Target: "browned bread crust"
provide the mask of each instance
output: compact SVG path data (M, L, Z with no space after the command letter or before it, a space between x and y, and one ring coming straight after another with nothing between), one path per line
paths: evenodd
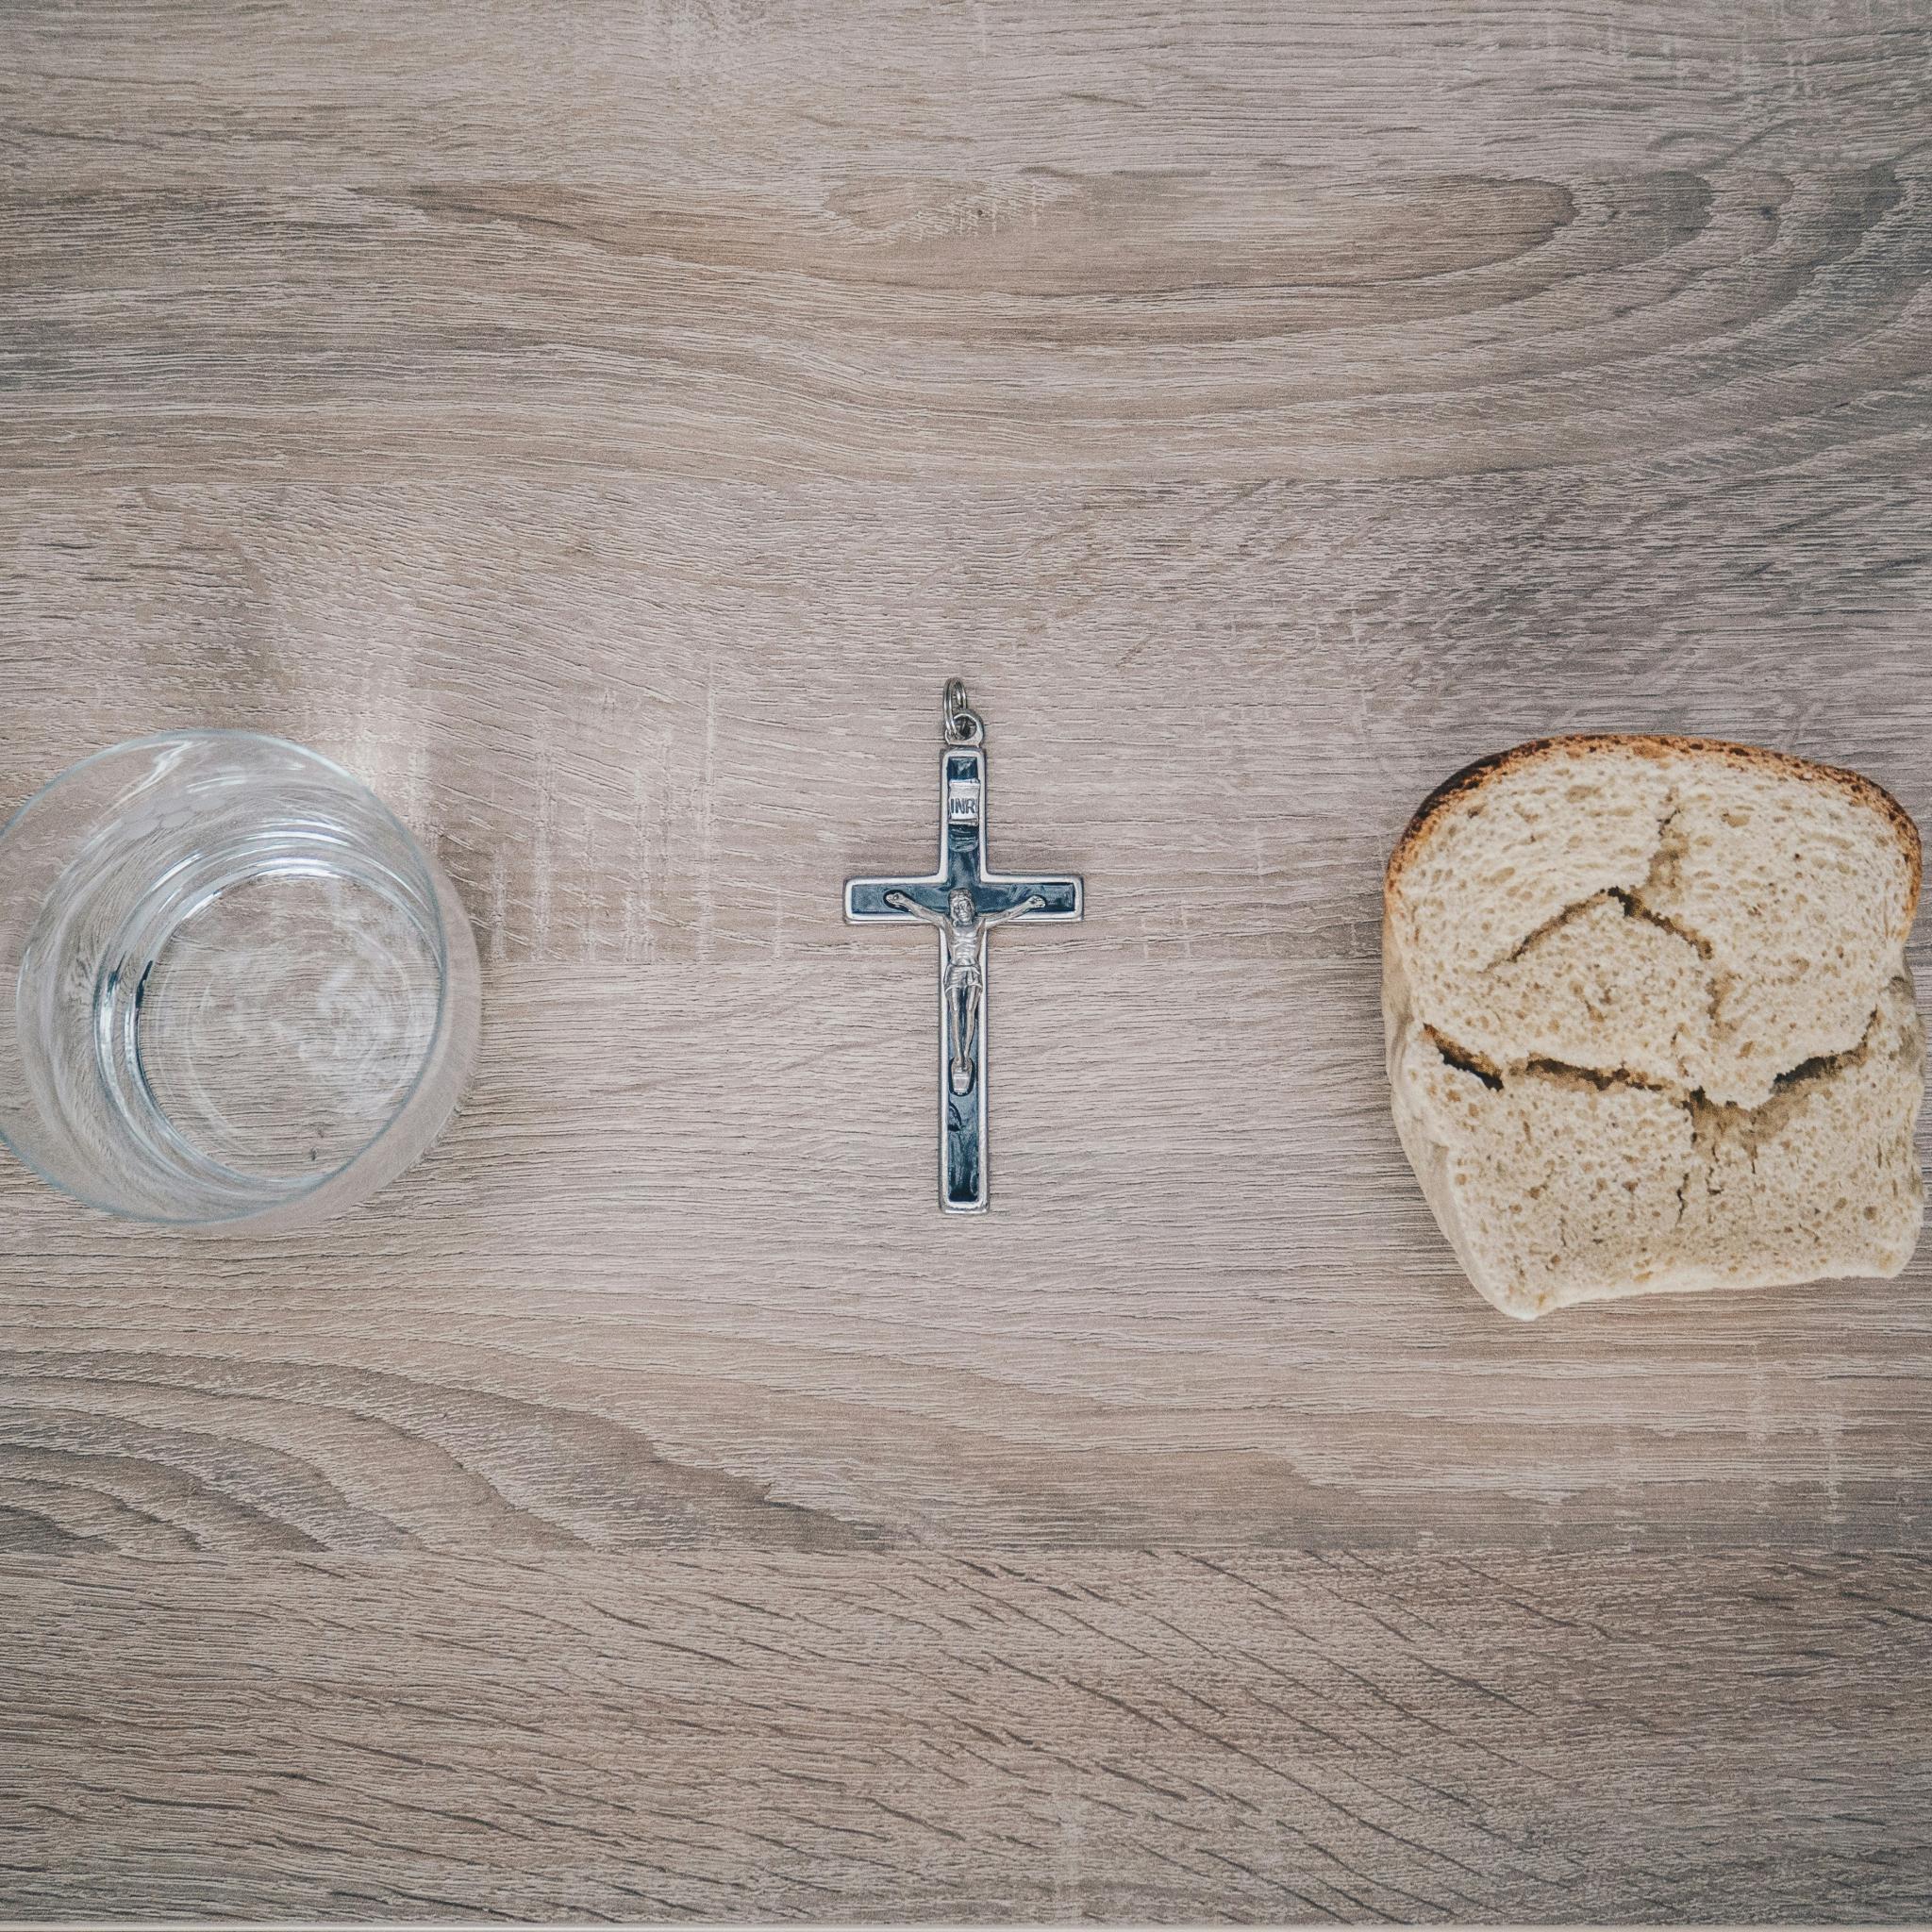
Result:
M1770 748L1689 736L1627 733L1586 733L1534 740L1476 760L1454 774L1425 797L1395 844L1385 875L1385 901L1437 819L1455 802L1482 789L1494 778L1524 765L1558 756L1583 759L1599 751L1616 749L1659 758L1682 753L1719 757L1740 765L1834 785L1888 819L1907 859L1911 886L1905 918L1908 926L1918 907L1924 852L1918 826L1900 803L1884 789L1859 774Z

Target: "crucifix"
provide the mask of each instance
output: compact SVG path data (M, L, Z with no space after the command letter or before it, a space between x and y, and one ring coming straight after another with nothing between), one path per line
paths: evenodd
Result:
M968 707L965 686L955 678L945 687L942 731L940 858L937 871L921 877L854 878L845 882L844 917L851 924L916 923L933 927L939 939L940 1134L939 1188L941 1209L959 1214L987 1208L987 935L993 926L1014 922L1077 921L1083 916L1083 883L1078 877L1037 878L999 874L988 869L985 847L987 777L983 723Z

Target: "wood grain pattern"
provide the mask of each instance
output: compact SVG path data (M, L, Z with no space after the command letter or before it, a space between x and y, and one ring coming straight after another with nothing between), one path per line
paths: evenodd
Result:
M647 1564L585 1557L395 1562L292 1557L224 1573L192 1560L5 1568L17 1613L0 1633L9 1890L17 1911L58 1915L82 1895L100 1913L355 1917L965 1919L1507 1921L1914 1917L1923 1911L1932 1796L1922 1716L1932 1677L1924 1559L1637 1559L1061 1556L1045 1568L988 1557L692 1556Z
M1399 1154L1379 1066L1379 866L1415 800L1469 757L1549 730L1674 729L1762 741L1863 770L1932 820L1930 9L1913 4L1306 8L866 5L273 7L25 3L0 16L0 803L114 739L176 724L259 725L361 772L444 858L473 911L487 974L482 1070L456 1126L423 1166L352 1221L284 1241L194 1243L105 1223L0 1168L0 1913L1074 1918L1917 1918L1931 1910L1924 1556L1932 1504L1932 1257L1895 1281L1588 1308L1522 1330L1461 1282ZM958 671L990 720L994 854L1085 874L1088 924L994 942L993 1216L963 1226L932 1211L928 948L841 927L840 880L926 855L938 686Z

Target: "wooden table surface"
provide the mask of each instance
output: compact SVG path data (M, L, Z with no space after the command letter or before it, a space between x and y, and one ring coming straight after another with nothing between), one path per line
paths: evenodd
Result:
M170 725L258 725L316 745L366 775L443 858L472 908L487 975L482 1062L466 1108L425 1163L352 1220L304 1236L208 1244L110 1224L0 1170L0 1914L1012 1919L1919 1919L1932 1906L1932 1251L1897 1281L1641 1302L1510 1324L1459 1279L1388 1120L1378 1018L1379 866L1421 793L1467 758L1539 732L1608 726L1710 731L1855 764L1932 816L1932 13L1923 0L1616 6L872 0L854 6L11 0L0 15L0 802L110 741ZM1083 871L1089 919L994 941L994 1212L963 1222L934 1211L930 937L843 928L840 881L929 854L939 684L958 672L990 721L996 859Z

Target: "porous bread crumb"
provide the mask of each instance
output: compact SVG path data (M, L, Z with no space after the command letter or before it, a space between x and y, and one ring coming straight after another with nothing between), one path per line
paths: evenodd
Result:
M1842 1274L1896 1274L1914 1247L1924 1206L1910 1136L1923 1091L1923 1039L1902 951L1917 900L1920 847L1909 819L1869 781L1773 754L1703 741L1595 738L1526 745L1436 794L1391 860L1385 907L1385 1009L1396 1125L1439 1220L1475 1286L1504 1311L1525 1318L1572 1302L1662 1289L1781 1284Z

